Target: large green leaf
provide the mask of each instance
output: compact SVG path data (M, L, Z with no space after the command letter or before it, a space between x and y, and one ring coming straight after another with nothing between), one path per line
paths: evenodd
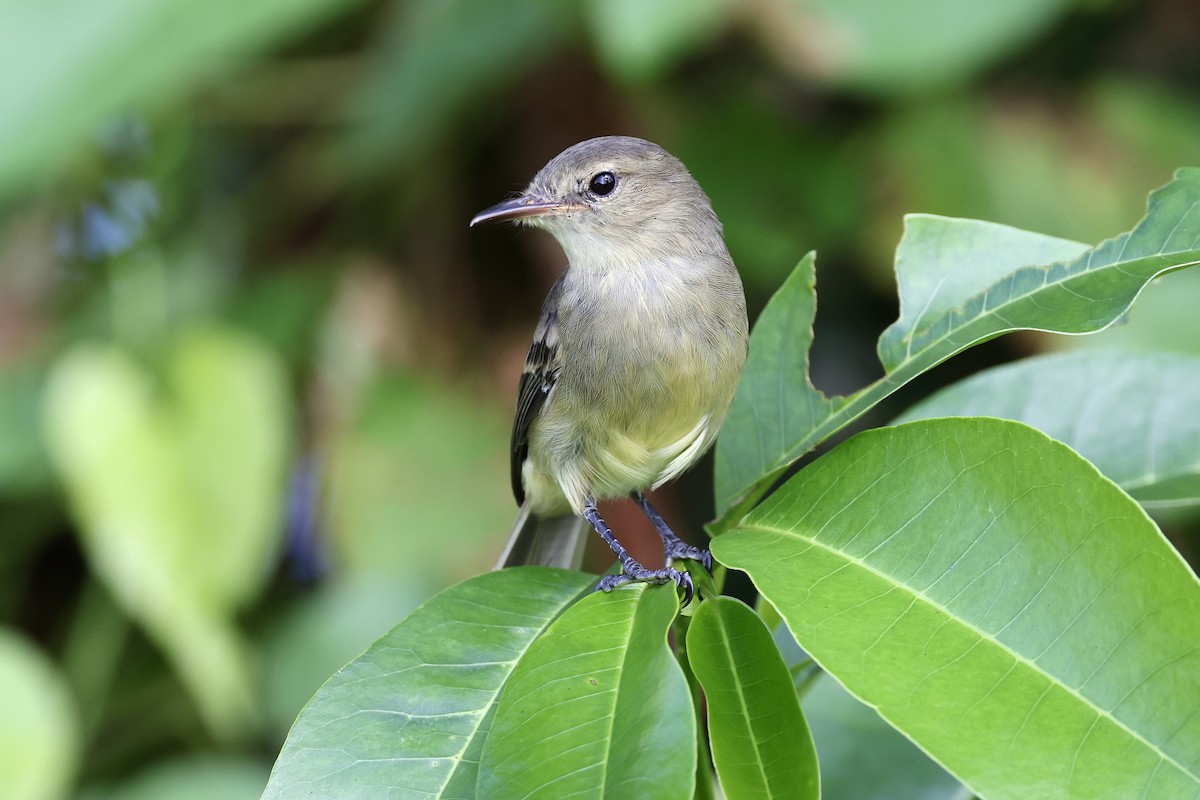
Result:
M0 5L0 67L5 75L22 75L21 79L0 82L0 197L61 163L79 143L95 134L97 126L118 114L190 89L199 81L228 70L253 53L270 46L327 15L352 4L352 0L263 0L251 4L232 0L108 0L99 3L92 0L12 0Z
M328 681L299 716L274 767L264 800L305 797L370 798L420 797L433 798L473 798L479 757L492 722L497 697L520 659L557 616L595 583L593 575L529 566L483 574L437 594Z
M1168 353L1082 352L1035 358L986 371L939 392L906 412L898 421L950 416L995 416L1024 422L1071 446L1127 492L1145 504L1195 505L1200 502L1200 361L1200 357Z
M263 585L282 530L280 518L289 452L290 408L286 373L273 352L230 330L204 328L186 334L170 356L163 388L121 349L89 343L70 351L52 370L46 393L46 424L52 457L62 476L90 563L123 608L164 648L216 732L232 735L250 724L254 709L249 672L234 618Z
M679 609L675 587L637 584L605 594L596 592L573 606L528 650L504 690L479 765L478 797L484 798L627 798L680 800L693 797L696 763L696 715L682 670L667 644L666 635Z
M3 710L3 723L0 727L0 796L10 800L53 800L66 796L76 769L80 742L80 727L65 681L49 660L24 639L5 629L0 629L0 706Z
M1200 584L1140 507L1073 450L1020 423L984 418L927 420L857 435L799 473L730 534L713 541L713 552L721 562L746 571L807 652L848 688L980 794L988 798L1200 797Z
M847 397L825 398L802 375L788 377L803 368L811 339L811 279L791 279L755 325L747 367L716 452L716 489L718 508L724 514L718 532L735 523L794 461L912 379L965 348L1008 332L1025 328L1078 334L1100 330L1120 317L1152 277L1200 262L1200 168L1181 169L1173 182L1151 194L1147 214L1133 230L1085 251L1082 245L990 223L920 215L909 216L895 259L902 314L880 337L879 354L886 374L873 384Z
M816 753L788 670L765 624L749 607L734 598L718 597L703 603L691 620L687 636L688 661L705 693L712 755L725 794L730 800L768 798L818 798L820 794Z

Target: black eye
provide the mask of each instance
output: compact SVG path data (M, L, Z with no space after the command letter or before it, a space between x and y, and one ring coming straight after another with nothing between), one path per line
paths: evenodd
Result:
M617 180L613 173L605 171L599 173L592 177L589 183L589 190L594 196L603 197L609 195L615 188Z

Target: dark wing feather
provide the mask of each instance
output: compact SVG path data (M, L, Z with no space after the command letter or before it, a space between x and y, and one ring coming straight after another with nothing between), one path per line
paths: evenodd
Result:
M558 349L558 317L557 312L562 289L563 278L559 278L546 297L526 360L519 386L517 403L511 439L511 479L514 496L518 504L523 504L526 494L522 482L522 467L528 453L528 437L531 424L535 420L554 386L559 372Z

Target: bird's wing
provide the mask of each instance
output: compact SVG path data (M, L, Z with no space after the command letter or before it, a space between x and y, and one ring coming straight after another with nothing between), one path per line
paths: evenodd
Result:
M524 504L525 492L522 482L523 465L528 453L528 442L529 430L555 385L560 367L558 356L558 307L564 278L560 278L550 290L545 300L526 359L519 385L518 397L511 439L511 477L513 492L518 504Z

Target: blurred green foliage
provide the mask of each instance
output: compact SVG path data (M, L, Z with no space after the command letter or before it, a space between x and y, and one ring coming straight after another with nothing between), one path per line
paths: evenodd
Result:
M611 132L645 135L680 155L712 196L756 308L809 249L820 248L824 268L813 370L829 390L857 388L876 376L871 341L896 315L891 256L905 211L978 217L1090 243L1132 226L1148 192L1179 166L1200 164L1200 63L1194 57L1200 6L1177 0L965 4L939 0L704 0L700 2L417 0L272 0L257 3L133 0L17 0L0 6L0 560L0 705L10 710L0 746L0 794L7 798L256 796L289 722L323 679L439 587L490 567L515 510L507 496L507 416L531 322L562 257L544 236L465 230L470 214L520 187L545 160L576 140ZM1183 273L1149 289L1127 325L1070 346L1121 343L1197 352L1197 276ZM696 527L712 512L704 475L664 499ZM973 369L1050 343L1032 335L981 349L958 363ZM1175 538L1190 553L1186 522Z

